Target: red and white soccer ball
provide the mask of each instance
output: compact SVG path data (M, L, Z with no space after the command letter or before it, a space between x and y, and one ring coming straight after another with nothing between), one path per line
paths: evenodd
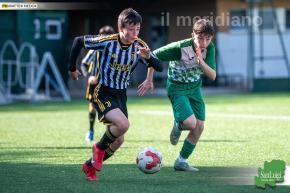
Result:
M152 174L156 173L160 171L162 166L162 157L161 153L154 148L150 147L148 147L139 152L139 153L136 160L137 167L143 172L147 174Z

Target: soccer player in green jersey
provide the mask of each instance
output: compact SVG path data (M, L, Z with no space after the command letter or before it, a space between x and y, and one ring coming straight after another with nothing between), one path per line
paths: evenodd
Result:
M215 80L216 76L215 47L212 41L214 34L214 29L212 23L206 19L201 19L194 24L191 38L171 43L158 49L153 52L159 60L165 61L169 61L168 77L167 82L167 94L171 102L175 121L170 136L170 141L172 145L176 145L178 143L182 130L190 130L184 142L179 155L174 164L174 169L178 171L198 171L198 169L191 166L187 163L187 160L194 150L199 139L204 129L205 113L205 106L201 90L202 83L201 76L203 74L211 80ZM147 78L140 86L139 84L138 94L142 96L149 90L153 89L153 69L148 69Z

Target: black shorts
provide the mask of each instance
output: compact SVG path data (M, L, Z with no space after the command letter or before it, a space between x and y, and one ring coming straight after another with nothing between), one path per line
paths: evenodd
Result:
M92 94L94 91L94 87L95 89L96 85L89 84L87 85L86 94L86 100L87 100L91 102L92 98Z
M108 121L104 119L106 113L110 111L111 110L118 108L122 111L127 118L128 118L127 104L127 100L126 89L115 89L98 84L99 85L90 85L89 88L90 93L87 98L90 98L90 102L92 102L93 103L95 108L98 113L98 117L99 121L106 123L110 123Z

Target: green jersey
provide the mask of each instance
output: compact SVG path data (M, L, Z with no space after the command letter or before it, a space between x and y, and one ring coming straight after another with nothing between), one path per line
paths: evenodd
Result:
M183 83L199 83L201 80L201 76L204 72L198 63L197 58L195 47L192 38L191 38L171 43L154 51L154 54L162 61L169 61L168 78L170 80ZM215 53L215 45L211 42L207 48L202 51L202 55L205 62L214 70L216 70Z

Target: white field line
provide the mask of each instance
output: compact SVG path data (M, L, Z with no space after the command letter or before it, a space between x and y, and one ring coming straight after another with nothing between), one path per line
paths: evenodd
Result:
M261 120L277 120L286 121L290 121L290 116L280 115L261 115L245 114L221 113L207 113L206 116L216 118L229 118L242 119ZM142 110L138 111L130 111L130 113L135 114L153 115L156 116L172 116L172 112L164 111L146 110Z

